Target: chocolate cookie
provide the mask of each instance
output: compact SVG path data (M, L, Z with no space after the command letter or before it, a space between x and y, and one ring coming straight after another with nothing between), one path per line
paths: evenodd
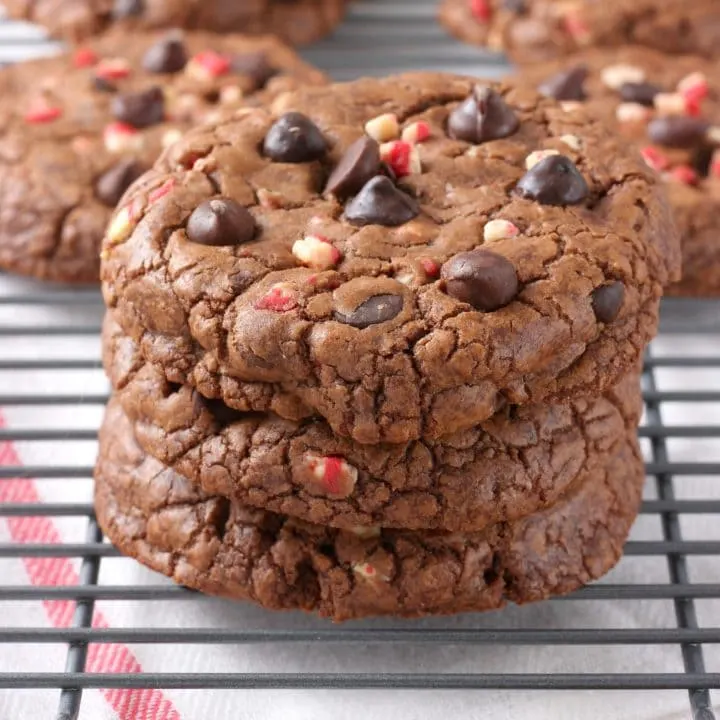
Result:
M516 62L526 64L558 58L591 46L620 46L636 44L656 49L665 53L696 53L709 57L717 57L720 53L720 5L713 0L605 0L447 0L441 0L438 17L448 30L463 40L506 52Z
M238 32L246 34L273 34L294 45L312 42L327 34L342 20L347 0L14 0L5 0L4 4L10 16L43 25L53 36L76 42L116 27L128 32L177 27L218 32Z
M207 401L189 387L167 384L162 368L143 361L133 341L123 336L110 318L106 321L103 341L104 362L119 401L135 424L136 437L145 451L212 493L232 498L237 502L336 527L376 526L473 532L499 521L512 521L553 503L582 473L605 462L606 455L619 440L635 434L642 407L637 373L628 376L602 398L568 403L505 408L482 425L435 440L413 441L407 444L363 445L334 435L325 421L310 418L296 423L270 414L233 412L218 401Z
M627 47L611 50L590 50L559 62L540 64L526 70L521 77L549 95L569 102L582 101L593 115L601 118L637 144L648 165L657 170L666 181L671 206L681 233L683 264L683 280L668 290L672 295L717 296L720 292L720 85L715 64L696 56L668 56L640 47Z
M438 437L470 428L492 416L503 405L602 393L636 365L655 328L662 285L676 276L679 254L677 236L658 177L627 145L582 111L568 112L532 91L440 74L419 73L301 90L214 127L188 134L129 192L109 227L104 244L104 295L118 322L144 348L154 348L173 382L196 384L231 407L248 410L244 383L296 397L305 408L326 418L334 433L368 444Z
M282 515L250 509L219 496L208 495L140 450L133 437L131 424L116 402L111 400L100 436L100 448L96 471L95 500L97 519L109 539L123 552L184 585L215 595L252 601L271 609L303 609L340 621L372 615L416 616L496 609L509 602L526 603L570 592L605 573L616 563L639 506L644 471L635 440L628 437L611 450L604 467L587 473L555 504L514 524L494 524L481 533L467 535L367 529L356 532L340 531L287 518Z
M324 82L324 77L275 39L199 33L161 35L115 34L63 56L25 63L0 71L0 86L4 100L0 112L0 268L51 280L75 282L98 282L100 241L113 209L130 183L150 167L163 147L178 139L189 127L223 109L263 101L304 82Z

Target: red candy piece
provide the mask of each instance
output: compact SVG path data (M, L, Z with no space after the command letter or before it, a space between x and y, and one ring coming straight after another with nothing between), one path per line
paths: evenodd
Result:
M282 285L277 285L270 288L268 292L255 303L254 308L260 310L270 310L274 312L286 312L291 310L298 306L296 295L289 288Z
M218 77L228 73L231 67L231 62L229 58L211 50L201 52L194 56L192 62L196 63L202 67L211 77Z
M384 144L381 148L381 156L383 161L390 165L395 175L399 178L407 176L419 170L419 165L417 153L412 144L401 140L397 140Z
M567 33L578 43L583 44L589 40L590 36L590 31L586 23L579 15L572 13L568 13L563 19L563 25Z
M160 186L149 193L148 198L149 203L152 204L156 202L163 197L169 193L175 185L175 179L171 178L164 183Z
M73 55L73 63L75 67L80 68L93 66L97 63L98 57L92 49L88 48L78 48Z
M478 20L482 22L486 22L490 20L492 12L490 5L489 0L470 0L470 10L473 16Z
M420 263L428 277L435 277L439 276L440 271L440 267L438 263L431 259L427 258L420 259Z
M699 180L698 173L690 167L686 165L681 165L672 169L669 174L672 179L687 185L696 185Z
M641 149L641 154L646 163L652 168L658 172L667 168L669 164L668 158L658 150L650 145Z
M40 104L32 108L25 114L25 119L28 123L37 124L41 124L51 122L59 118L63 114L61 107Z
M104 60L99 63L95 71L96 76L108 80L114 80L126 78L130 75L131 69L128 63L121 59L113 59L109 60Z

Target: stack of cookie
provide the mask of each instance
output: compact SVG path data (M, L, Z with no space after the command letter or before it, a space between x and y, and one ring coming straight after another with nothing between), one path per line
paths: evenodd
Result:
M720 85L717 72L720 53L720 4L715 0L605 0L601 3L590 0L520 0L443 0L439 15L448 28L463 39L506 51L512 60L520 65L519 81L528 82L546 94L567 103L586 102L589 112L638 146L646 162L667 181L669 198L682 236L683 280L668 289L672 295L720 297Z
M639 362L656 328L661 288L678 275L679 241L660 182L641 157L587 113L512 84L478 85L468 78L419 73L292 91L188 133L126 192L108 227L103 246L103 289L108 308L103 337L104 359L114 391L101 434L96 477L96 515L107 535L122 551L187 586L277 609L303 609L341 620L381 614L412 616L490 609L571 591L614 566L638 509L644 474L635 434L640 413Z

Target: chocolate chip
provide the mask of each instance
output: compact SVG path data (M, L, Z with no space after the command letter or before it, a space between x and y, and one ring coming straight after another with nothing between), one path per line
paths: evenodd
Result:
M346 206L345 217L351 225L361 226L369 224L377 224L390 227L397 226L409 221L419 214L419 208L414 199L397 188L393 182L387 177L379 175L367 182L356 197Z
M505 257L486 249L481 248L458 254L442 265L441 276L445 282L446 293L460 301L468 303L478 310L489 312L505 306L515 298L519 289L519 281L513 264Z
M318 127L306 116L298 112L288 112L282 116L272 125L265 138L263 146L263 153L272 160L277 162L298 163L316 160L324 156L328 147L327 142Z
M597 321L605 323L611 323L616 319L622 306L625 294L625 287L622 282L616 281L596 288L593 292L591 298L592 305Z
M192 242L212 246L228 246L237 245L248 242L254 237L256 227L254 218L247 209L230 198L220 197L203 202L191 214L187 224L187 236Z
M666 147L677 148L686 148L703 143L709 126L708 122L699 118L684 116L669 116L653 119L648 126L648 135L652 142Z
M113 98L111 109L113 116L118 120L138 128L145 128L164 121L164 94L160 87L156 86L144 91L119 95Z
M115 207L118 203L127 188L144 172L146 168L136 161L127 159L117 163L98 178L95 185L95 194L103 203L110 207Z
M111 93L117 92L117 86L105 78L100 76L93 76L93 87L97 90L102 92Z
M344 199L359 192L369 180L380 173L381 164L379 146L376 141L368 136L363 136L349 146L330 175L325 188L325 193L331 193L340 199Z
M482 143L487 141L506 137L514 133L519 128L519 121L513 110L506 103L500 94L486 86L475 86L470 96L449 115L448 122L448 133L452 138L475 143Z
M174 35L169 35L159 41L153 45L145 52L142 62L142 67L147 71L153 73L175 73L181 71L186 66L188 59L187 52L184 44L180 38Z
M646 106L653 107L655 96L663 90L659 86L646 82L639 82L637 83L624 83L619 90L621 97L623 101L637 103Z
M234 73L247 75L251 80L255 89L263 88L272 77L278 73L278 70L270 65L265 52L255 52L235 56L232 60L232 69Z
M562 101L581 101L587 98L584 88L584 83L588 75L588 68L582 64L566 70L558 73L547 79L538 86L538 90L542 95Z
M584 178L570 159L562 155L552 155L545 158L533 166L520 180L515 189L515 193L524 198L535 200L545 205L571 205L581 203L589 195L589 188Z
M386 322L396 317L403 308L404 303L402 296L390 294L384 294L371 297L362 303L348 316L335 311L335 318L341 322L361 329L373 325Z
M145 5L144 0L115 0L113 7L113 17L117 19L121 19L129 17L133 17L141 15L145 9Z

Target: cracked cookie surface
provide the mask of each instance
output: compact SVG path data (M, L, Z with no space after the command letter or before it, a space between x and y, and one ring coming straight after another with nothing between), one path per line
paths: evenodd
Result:
M720 52L720 7L715 0L661 0L555 0L442 0L439 7L439 19L450 32L465 41L504 51L516 62L531 66L535 62L561 57L592 46L620 46L636 43L666 53L696 53L708 57L717 57Z
M104 362L119 403L134 423L136 438L144 450L212 494L227 496L240 504L263 508L318 524L349 529L375 526L474 532L496 522L515 520L552 504L592 468L605 465L607 454L624 438L634 436L642 408L638 374L632 373L598 399L504 409L481 425L437 440L367 446L334 435L325 420L307 418L296 423L270 414L234 412L217 401L206 401L189 386L173 386L166 381L162 368L143 361L136 345L107 317L103 336Z
M600 394L636 365L655 329L661 286L676 275L680 249L660 181L636 153L580 110L568 112L527 88L479 84L473 79L421 72L382 80L369 79L287 94L269 108L257 108L213 127L191 132L130 189L105 238L103 280L105 299L123 330L137 340L145 357L165 367L168 381L196 386L203 394L239 410L271 410L285 417L317 413L327 419L334 433L368 444L438 437L478 425L505 405ZM171 188L159 201L151 197L157 187Z
M637 46L620 48L588 50L559 61L539 63L525 69L521 79L556 97L574 102L580 100L594 116L601 118L638 146L648 165L656 169L667 183L668 195L681 236L683 276L681 282L669 287L668 294L692 296L717 296L720 292L720 88L715 63L696 55L670 56Z
M273 34L294 45L312 42L329 33L342 19L347 0L7 0L4 4L10 16L43 25L53 36L76 42L116 27L126 33L176 27L225 33L236 32L247 34Z
M129 184L150 167L161 150L194 124L222 110L264 100L295 87L298 82L324 82L324 76L300 60L293 51L270 37L219 36L201 32L182 34L114 34L58 57L25 63L0 70L0 83L5 101L0 111L0 268L45 279L69 282L98 282L101 240L112 210Z
M133 438L132 426L115 400L110 401L100 437L100 450L95 475L95 504L98 521L108 538L125 554L191 588L226 597L253 601L269 609L311 611L338 621L375 615L416 616L496 609L509 602L526 603L570 592L607 572L620 559L622 547L639 508L644 471L636 440L630 436L616 445L603 468L590 472L553 506L512 524L499 523L475 534L422 533L381 529L363 533L336 530L245 507L224 498L200 492L197 486L143 453Z

